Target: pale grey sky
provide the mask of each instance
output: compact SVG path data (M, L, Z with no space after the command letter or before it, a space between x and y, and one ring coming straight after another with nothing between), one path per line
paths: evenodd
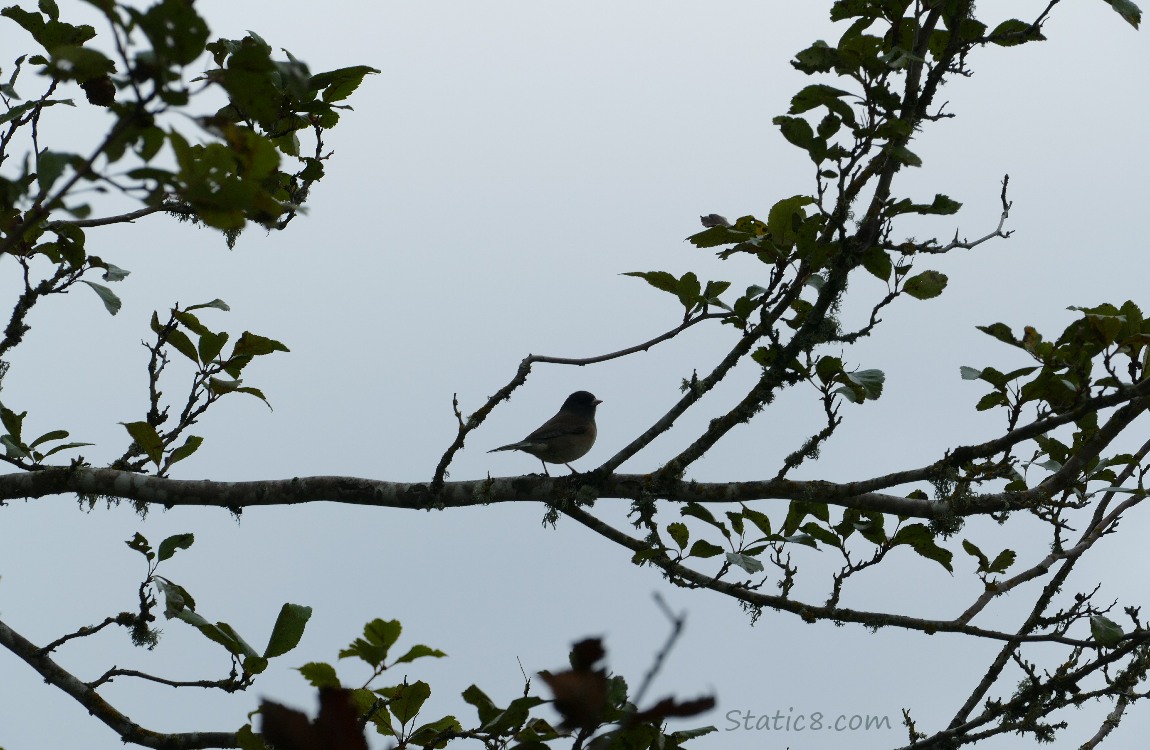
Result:
M366 63L383 71L367 79L328 144L336 152L305 216L272 237L250 229L231 253L217 234L151 218L134 226L90 233L89 250L133 272L117 289L125 305L114 319L84 290L43 304L4 384L3 398L45 431L62 426L100 447L84 454L98 464L123 450L123 422L140 418L144 405L144 338L151 310L221 298L233 308L211 322L278 338L293 350L252 366L248 381L265 391L275 411L250 398L222 404L199 427L206 444L175 476L246 479L338 474L402 481L427 481L453 434L452 393L468 413L508 380L526 353L585 357L622 348L673 327L680 312L670 298L621 272L659 269L751 284L758 269L718 260L684 242L704 213L763 215L777 199L812 190L809 162L770 123L807 79L788 65L788 58L817 38L837 38L823 2L278 2L199 1L215 35L239 38L248 28L321 70ZM721 728L694 748L885 748L905 744L901 709L930 729L946 721L980 675L993 648L951 636L806 625L793 616L766 612L755 628L730 600L668 587L655 572L630 565L628 554L569 522L545 530L538 504L503 505L437 514L318 505L248 511L239 525L223 511L178 509L138 519L127 506L84 514L65 497L8 503L0 527L0 616L38 643L133 606L143 561L122 544L138 530L152 540L192 530L198 543L169 562L167 573L195 594L201 614L262 643L283 601L311 605L316 611L301 647L277 661L245 697L116 682L107 697L134 720L156 731L235 730L263 696L313 710L312 692L290 667L334 657L375 616L404 622L403 641L443 648L449 659L418 662L405 674L432 684L426 719L454 711L466 725L474 714L457 696L473 681L499 701L521 693L521 672L562 666L571 641L604 634L612 668L637 685L669 628L650 598L658 590L689 622L651 696L717 693L719 709L698 721ZM973 329L995 321L1056 332L1072 320L1065 306L1146 298L1142 217L1150 195L1145 132L1150 45L1100 1L1058 6L1042 44L973 55L974 77L950 83L941 95L958 118L933 125L913 142L926 166L897 176L903 192L948 194L966 205L958 215L915 224L908 234L981 236L997 223L999 180L1010 173L1014 238L936 260L951 282L941 299L895 304L877 335L845 355L855 364L887 371L886 393L877 404L843 409L847 423L804 477L857 478L935 460L950 446L994 435L1000 420L972 411L982 389L959 378L959 365L1021 367L1019 354ZM599 396L599 443L577 466L593 468L665 412L692 368L707 369L731 336L716 324L632 358L587 368L538 366L526 385L471 438L451 469L456 479L537 471L529 455L485 452L537 427L573 389ZM6 653L0 659L0 748L122 748L116 736ZM709 480L763 478L820 417L814 394L798 388L718 446L689 476ZM121 632L63 649L60 660L86 680L114 664L180 679L219 679L228 669L223 652L181 623L171 622L155 652L132 650ZM953 577L907 552L903 578L884 565L845 604L949 617L964 608L978 587L960 551ZM887 716L894 730L843 734L730 732L726 712L789 713ZM1120 562L1146 519L1134 518L1110 558L1080 572L1126 603L1147 600L1147 578ZM739 394L733 381L690 419L621 468L629 473L654 469ZM1020 517L1005 527L972 523L962 535L1022 550L1033 527ZM1150 730L1141 705L1112 740L1116 747ZM24 48L22 32L6 20L0 27L5 62ZM1098 726L1082 711L1064 743L1074 747ZM625 504L600 500L595 511L624 525ZM97 134L69 119L57 132L82 140ZM997 606L1003 617L1027 603L1021 589ZM814 572L836 562L812 553L799 560ZM1015 1L1009 7L1023 18L1045 3ZM851 290L864 298L878 287L860 277ZM366 676L345 662L340 673L351 683ZM1018 747L1009 737L985 747Z

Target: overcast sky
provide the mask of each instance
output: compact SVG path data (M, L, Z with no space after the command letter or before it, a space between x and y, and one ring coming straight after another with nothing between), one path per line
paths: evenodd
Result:
M271 237L250 229L230 253L218 234L151 217L134 226L89 232L89 251L133 272L117 289L125 304L114 319L86 289L42 304L3 384L4 404L29 412L28 433L66 427L99 465L124 449L123 421L141 420L146 404L144 339L151 310L223 298L233 312L203 314L206 322L278 338L292 349L249 367L247 382L265 391L275 411L252 398L221 403L198 428L205 445L174 476L231 480L331 474L426 482L454 434L453 392L468 413L509 380L525 355L591 356L638 343L676 325L678 303L622 272L659 269L750 285L762 268L722 261L683 242L705 213L764 215L775 200L813 190L807 156L787 144L769 122L807 80L786 63L817 38L837 39L824 2L397 2L200 2L195 5L219 37L240 38L249 28L320 70L365 63L383 71L365 82L328 144L335 152L306 216ZM211 509L155 510L142 521L126 506L80 513L70 497L8 503L0 527L0 617L38 644L133 606L144 562L122 543L138 530L154 542L190 530L198 540L162 571L193 593L205 618L230 622L252 643L263 643L285 600L316 608L304 641L240 697L116 682L105 695L134 720L155 731L235 730L263 696L313 710L312 693L292 667L334 657L375 616L404 622L402 646L423 642L450 654L395 675L432 683L425 719L455 712L466 726L475 716L457 697L473 681L499 702L521 694L521 673L563 666L570 643L589 634L605 636L611 667L637 685L669 630L651 595L659 591L689 622L651 696L717 694L720 708L698 721L721 729L696 748L883 748L906 744L898 722L905 707L926 732L946 723L981 675L995 647L950 636L804 624L792 615L766 612L754 627L735 603L716 595L675 589L572 521L543 529L541 505L511 504L435 513L314 505L246 511L241 522ZM1000 179L1010 173L1014 238L935 260L952 281L941 299L896 303L877 335L845 354L851 364L887 372L886 392L878 403L844 408L845 425L802 478L854 479L934 461L950 446L993 437L1001 420L972 410L983 389L959 378L959 366L1022 367L1021 355L973 329L996 321L1057 333L1073 319L1066 306L1144 300L1149 44L1100 1L1058 5L1040 45L975 51L972 78L949 83L940 96L957 119L932 124L912 144L926 166L897 175L896 191L919 199L943 192L965 204L959 215L906 226L915 237L982 236L997 224ZM730 329L714 324L637 356L583 369L544 365L469 440L450 471L455 479L536 472L531 456L485 451L524 436L578 388L599 396L599 443L577 466L593 469L663 414L693 369L706 373L732 342ZM0 668L0 748L122 748L116 736L6 653ZM814 392L799 388L726 438L688 476L711 481L769 477L821 416ZM179 679L220 679L229 666L221 650L181 623L172 622L154 653L131 649L120 631L66 647L57 656L82 679L94 679L113 664ZM904 566L880 566L842 604L946 619L966 608L980 586L960 550L953 576L904 550ZM1120 562L1140 550L1137 516L1074 581L1131 605L1147 601L1147 577ZM892 730L844 733L730 731L727 712L888 716ZM744 367L680 426L621 467L626 472L652 471L735 401L754 372ZM1024 548L1039 528L1020 517L1004 527L971 522L961 535L992 548ZM49 131L81 150L100 134L80 112ZM1075 746L1097 729L1098 710L1072 713L1064 745ZM1 65L28 48L22 31L6 19L0 26ZM1150 733L1146 708L1138 705L1112 743ZM1008 623L1034 592L1020 588L990 613ZM626 503L600 500L595 512L625 525ZM796 557L813 574L836 562L812 553ZM850 292L869 302L878 283L859 277ZM1046 3L1016 1L1008 5L1024 19ZM350 662L339 667L348 684L367 678ZM814 584L798 593L820 602L826 590ZM762 504L781 521L786 503ZM847 301L847 322L866 307ZM986 747L1018 747L1009 737Z

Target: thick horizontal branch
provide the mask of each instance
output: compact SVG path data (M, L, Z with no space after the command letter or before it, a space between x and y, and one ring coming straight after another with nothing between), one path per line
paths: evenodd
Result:
M656 482L654 475L611 475L604 478L592 473L561 477L531 475L444 483L437 493L424 483L402 483L341 476L321 476L234 482L170 479L110 469L67 469L0 475L0 501L65 494L108 496L169 507L182 506L222 507L239 513L243 508L321 502L413 509L466 507L505 502L541 501L556 504L569 499L612 498L635 500L651 498L682 502L733 503L760 500L800 500L926 519L1003 511L1024 507L1024 499L1033 502L1033 498L1007 493L986 494L964 499L961 510L930 500L860 490L863 483L840 483L778 479L743 482L715 483L668 480Z

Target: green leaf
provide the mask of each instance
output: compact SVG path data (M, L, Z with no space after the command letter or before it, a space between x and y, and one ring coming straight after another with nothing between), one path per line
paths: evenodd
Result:
M195 601L187 590L162 576L156 576L155 580L158 588L165 599L165 608L164 615L169 619L180 617L180 613L186 610L192 610L194 615ZM149 560L153 557L149 551Z
M40 460L42 460L64 450L69 450L74 448L94 445L94 443L82 442L71 442L52 447L51 449L45 452L40 456Z
M461 693L461 697L470 705L476 708L478 720L483 726L496 717L501 711L491 699L479 688L475 685L471 685Z
M763 563L755 557L741 553L729 553L725 554L727 562L742 569L750 574L754 574L762 572L765 568Z
M989 572L996 573L1004 573L1012 566L1016 559L1017 555L1013 550L1006 549L998 554L988 567Z
M343 100L356 90L366 75L371 74L380 74L380 70L363 65L343 68L314 75L308 80L308 88L313 91L322 91L322 101L329 103Z
M976 380L980 378L983 371L981 370L966 366L960 366L960 375L963 380Z
M679 294L679 282L677 278L668 272L662 271L653 271L651 272L627 272L620 275L640 278L656 289L677 295Z
M905 526L899 529L891 541L891 546L908 545L923 557L939 563L948 571L953 573L952 561L953 553L937 545L934 540L934 536L925 525L916 523Z
M674 541L680 550L685 549L689 538L689 531L687 526L680 522L673 522L667 526L667 531Z
M101 261L100 267L104 269L102 276L102 280L110 282L114 282L122 280L130 275L130 271L118 267L112 264Z
M158 551L158 557L159 561L164 561L172 557L175 553L177 549L188 549L194 542L194 533L183 533L176 535L170 536L164 539L159 546Z
M806 217L803 207L814 203L814 198L804 195L797 195L781 200L774 204L768 213L767 227L771 238L782 249L788 250L793 247L798 237L799 228Z
M411 733L408 739L408 743L427 748L444 748L449 740L443 739L445 735L449 736L455 733L461 733L463 729L459 721L453 716L448 715L438 720L420 726ZM534 750L524 743L519 743L515 746L523 750Z
M225 311L230 311L230 307L223 301L217 298L210 302L193 305L185 308L185 312L189 312L193 310L208 308L219 309Z
M358 638L347 648L339 651L339 658L356 657L366 662L374 668L378 668L386 659L389 650L401 634L403 628L398 620L385 621L381 619L375 619L365 625L363 638Z
M287 352L291 351L285 345L278 341L245 331L237 341L229 359L267 355L276 351Z
M738 243L746 242L762 235L765 231L765 225L752 217L743 217L733 226L713 226L686 238L694 246L702 249ZM738 225L742 222L743 226Z
M922 162L921 158L902 145L898 145L893 147L890 152L892 157L897 161L912 167L922 167Z
M121 423L127 430L137 445L158 467L163 457L163 444L155 428L147 422L140 421L128 423Z
M308 683L317 688L328 687L340 687L341 684L338 678L335 668L327 663L317 662L309 662L298 668L298 670Z
M866 398L873 400L877 399L881 396L885 380L885 373L877 369L865 369L846 374L846 378L853 384L862 388L865 394Z
M85 280L80 280L85 284L91 287L97 294L110 314L116 315L121 307L122 303L118 296L107 287L96 283Z
M888 253L880 247L874 246L867 249L862 257L863 266L869 272L877 278L883 281L889 281L893 269L893 265Z
M204 438L199 436L190 435L185 440L183 444L171 452L168 459L169 466L190 456L198 449L203 442Z
M969 554L975 557L978 562L978 571L985 572L989 570L990 562L986 555L974 544L965 538L962 542L962 548Z
M55 183L63 173L65 169L77 155L71 153L55 152L45 150L39 154L37 161L38 166L37 175L38 184L42 195L47 195Z
M236 734L236 746L241 750L269 750L269 746L265 744L262 738L254 732L250 723L240 728Z
M142 534L136 532L131 540L125 540L125 544L130 548L141 553L150 561L154 558L154 554L148 541Z
M1000 322L995 323L987 326L976 326L976 329L993 337L1001 342L1013 345L1018 347L1022 347L1022 342L1017 339L1008 325Z
M1101 615L1093 615L1090 619L1090 623L1091 633L1096 642L1102 647L1111 648L1117 647L1122 640L1124 635L1122 629L1118 624L1106 617Z
M69 437L69 432L65 430L53 430L37 438L30 443L28 447L32 449L45 442L63 439Z
M804 118L787 116L775 116L772 121L780 130L785 139L793 145L809 152L816 139L815 134L810 124Z
M764 536L769 537L772 535L772 529L769 517L765 514L759 511L744 507L742 510L744 516L756 526Z
M700 298L701 292L701 285L696 275L692 272L687 272L678 280L678 297L681 303L688 311L695 307Z
M412 721L417 715L425 702L430 696L431 692L430 687L426 682L417 681L412 683L396 686L396 690L388 704L389 710L401 724L406 724Z
M903 288L906 293L917 299L924 300L939 296L947 285L948 277L940 272L928 270L907 279Z
M715 544L702 540L697 540L692 546L688 554L688 557L708 558L713 557L722 553L723 549Z
M268 407L270 409L272 408L265 395L260 389L248 386L244 386L233 389L236 392L251 395L263 401Z
M835 533L813 522L804 523L800 528L801 532L815 540L830 546L842 548L842 541Z
M243 669L247 674L254 675L263 673L270 664L266 658L258 656L245 656L242 662Z
M210 32L207 24L194 9L192 3L181 0L161 0L142 14L133 10L129 11L152 44L155 54L166 62L182 65L189 65L203 53Z
M193 344L191 340L184 332L177 329L172 329L166 336L166 341L174 347L179 352L195 363L199 364L197 347Z
M208 332L200 336L197 348L200 362L206 365L210 363L217 358L229 337L226 332L214 333Z
M312 612L311 607L289 603L285 603L282 607L264 652L263 656L268 659L275 658L295 648L301 639Z
M1141 10L1137 5L1129 0L1104 0L1125 20L1136 29L1138 30L1141 18Z
M209 639L222 645L231 653L237 656L252 657L259 657L252 647L243 639L233 627L223 622L211 623L188 607L176 614L177 619L187 622L195 627Z
M730 539L730 532L725 524L717 520L707 508L695 502L690 502L680 508L680 515L685 516L694 517L707 523L718 529L726 538Z
M10 436L6 435L0 438L0 442L4 445L6 451L6 455L12 457L12 456L24 458L30 457L30 455L23 445L18 442L13 440Z
M442 658L448 656L445 652L421 644L417 644L409 649L406 653L395 660L394 664L409 663L417 659L427 657Z
M1036 26L1032 29L1031 24L1017 19L1010 19L1000 23L988 35L989 40L997 45L1005 47L1018 45L1033 41L1045 41L1046 37L1041 32L1040 27Z

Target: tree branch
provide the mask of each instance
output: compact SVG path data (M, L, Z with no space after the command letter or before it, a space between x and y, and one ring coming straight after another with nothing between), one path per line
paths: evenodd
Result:
M46 654L44 649L38 647L14 631L5 623L0 620L0 644L28 664L47 682L70 696L87 709L87 711L113 730L126 743L133 743L160 750L190 750L202 748L231 748L236 746L236 734L227 732L200 732L177 734L163 734L141 727L111 705L95 690L61 667Z

